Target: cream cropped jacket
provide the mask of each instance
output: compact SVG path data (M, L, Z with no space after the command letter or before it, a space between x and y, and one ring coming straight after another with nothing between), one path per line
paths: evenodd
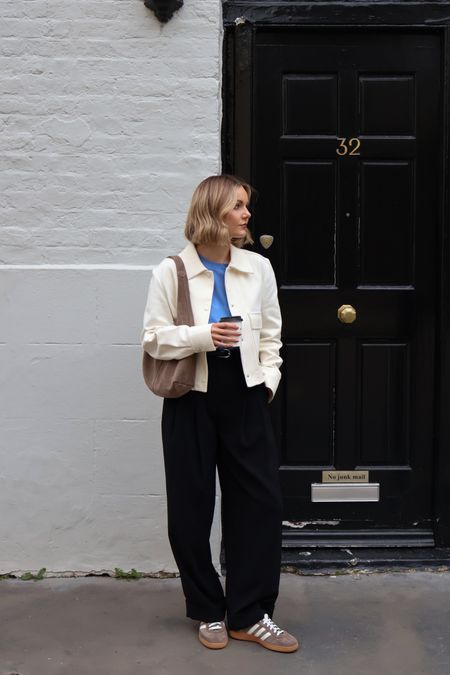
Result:
M154 270L150 282L141 338L143 348L152 356L159 359L178 359L196 353L196 372L194 390L206 393L208 382L208 370L206 353L216 349L211 336L211 324L208 323L214 286L213 272L206 269L202 263L193 244L189 242L180 255L186 267L195 326L175 326L173 322L177 312L177 275L174 261L166 257ZM231 246L231 259L225 273L225 286L231 314L243 316L242 329L241 359L246 382L249 387L264 383L271 390L270 401L275 394L281 375L279 368L282 362L279 352L281 345L281 315L278 300L276 280L270 261L257 253Z

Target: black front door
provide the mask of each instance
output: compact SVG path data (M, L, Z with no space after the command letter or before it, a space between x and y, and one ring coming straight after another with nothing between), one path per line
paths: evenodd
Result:
M273 235L274 243L266 252L276 269L283 317L283 381L273 410L279 433L286 521L299 538L318 536L324 542L361 540L362 534L381 545L400 542L432 545L432 495L436 309L437 305L438 223L441 56L439 35L418 32L304 31L297 29L257 30L254 51L253 96L252 181L259 191L253 219L256 240L263 234ZM336 501L312 501L312 484L321 486L324 470L367 471L369 484L380 484L377 501L350 501L357 492L340 492Z

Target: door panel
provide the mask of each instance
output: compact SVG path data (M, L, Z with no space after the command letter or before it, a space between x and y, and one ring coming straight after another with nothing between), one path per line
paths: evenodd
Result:
M308 74L284 75L282 80L283 92L282 96L283 114L283 136L293 136L307 134L316 134L320 133L337 135L337 102L338 80L336 73L318 75ZM303 105L305 100L309 102L308 106Z
M284 167L284 197L286 209L281 236L281 245L285 256L284 273L285 282L291 284L335 284L335 230L334 225L336 178L336 167L334 162L285 162ZM302 185L302 202L296 200L299 185Z
M412 161L379 161L375 162L361 161L360 172L361 187L360 192L361 197L359 239L359 287L366 285L408 285L413 283L414 245L414 165ZM385 209L388 202L390 209Z
M372 134L395 135L415 135L416 126L415 121L415 82L414 75L399 75L381 76L368 74L359 76L360 108L360 133L367 135Z
M358 464L367 466L386 465L409 465L409 446L408 431L411 420L408 419L409 407L409 373L408 344L380 344L361 343L360 348L360 388L358 393L359 411L359 453Z
M252 179L260 195L254 209L254 234L273 234L274 243L267 253L277 273L283 318L283 377L278 408L285 515L287 521L336 521L345 532L367 528L428 528L432 519L431 491L433 447L434 373L439 155L440 39L432 34L410 33L302 31L298 29L257 30L255 47ZM369 503L312 503L310 483L321 482L324 469L369 470L370 482L380 482L380 501ZM356 321L348 325L337 320L337 309L344 303L356 308Z
M286 420L286 437L285 460L290 464L299 464L332 466L334 459L333 431L334 427L334 402L332 394L335 388L335 342L322 343L290 345L286 346L286 358L292 366L285 390ZM302 410L302 426L298 424L298 409Z

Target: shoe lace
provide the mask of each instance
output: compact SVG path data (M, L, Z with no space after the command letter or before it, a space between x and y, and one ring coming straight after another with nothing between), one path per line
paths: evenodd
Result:
M222 622L212 622L207 624L207 629L210 630L220 630L222 627Z
M266 613L263 618L262 622L265 626L277 636L282 634L284 631L277 626L270 618Z

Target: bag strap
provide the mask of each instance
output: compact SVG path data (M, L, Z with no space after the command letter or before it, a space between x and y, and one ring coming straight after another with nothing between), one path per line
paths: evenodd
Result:
M174 325L186 325L191 326L195 325L192 309L187 275L183 261L180 256L174 255L176 256L168 256L175 261L177 272L178 285L177 300L177 317Z

